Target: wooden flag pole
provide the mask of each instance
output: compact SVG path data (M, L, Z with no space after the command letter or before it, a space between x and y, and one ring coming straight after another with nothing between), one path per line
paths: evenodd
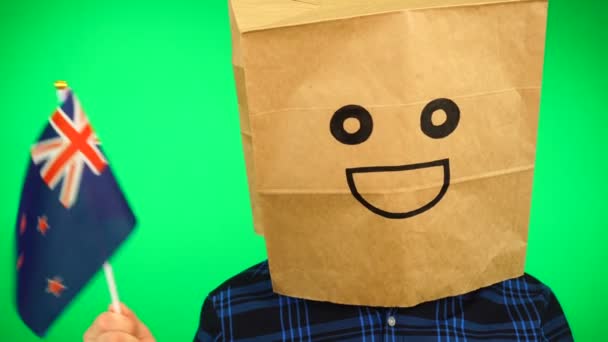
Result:
M111 298L113 310L117 313L122 313L121 311L120 302L112 268L108 261L103 264L103 267ZM66 81L59 80L54 83L54 85L57 90L57 95L60 101L65 101L66 91L68 89L68 85Z

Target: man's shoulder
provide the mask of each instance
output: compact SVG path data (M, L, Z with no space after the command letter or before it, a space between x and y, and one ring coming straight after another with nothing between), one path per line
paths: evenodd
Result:
M266 260L250 267L230 278L217 287L209 293L209 297L213 298L219 296L225 296L226 294L237 295L252 293L256 293L267 292L272 293L272 287L268 263L268 261Z
M526 310L530 309L534 312L541 313L558 303L555 295L549 286L540 281L536 278L526 273L518 277L508 279L480 289L459 296L465 301L470 301L476 303L473 311L480 313L491 311L496 311L502 307L501 311L507 312L520 310L522 307Z
M201 310L199 327L196 334L194 341L214 341L224 333L226 323L231 329L233 324L240 330L241 323L238 317L249 311L258 307L266 307L270 305L269 299L275 296L272 291L269 270L267 261L263 261L243 271L227 280L210 292L204 302Z
M492 291L504 295L518 295L525 296L529 298L535 298L542 301L548 300L552 293L550 288L532 275L526 273L521 276L514 278L505 280L487 287L481 289L478 291Z

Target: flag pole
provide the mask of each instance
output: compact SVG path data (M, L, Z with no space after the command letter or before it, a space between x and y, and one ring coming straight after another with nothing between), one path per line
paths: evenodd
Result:
M120 302L117 289L116 283L114 277L113 270L109 262L106 261L103 265L106 280L110 294L113 308L114 312L121 314ZM59 101L64 101L68 90L68 86L67 81L59 80L54 83L54 85L57 90L57 94Z
M111 298L112 302L112 306L115 312L121 314L120 302L112 268L108 261L103 264L103 267Z

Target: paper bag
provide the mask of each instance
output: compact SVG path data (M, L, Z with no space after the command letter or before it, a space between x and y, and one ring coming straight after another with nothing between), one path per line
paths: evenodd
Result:
M464 293L523 274L535 152L547 6L546 1L446 0L231 0L233 59L240 109L242 133L256 230L265 236L274 291L289 296L344 304L405 307L440 298Z

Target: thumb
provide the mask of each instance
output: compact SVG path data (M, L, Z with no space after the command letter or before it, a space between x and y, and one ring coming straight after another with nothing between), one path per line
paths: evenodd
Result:
M149 330L146 326L137 316L134 312L123 303L120 303L120 312L116 312L114 304L110 304L109 311L111 312L118 313L130 319L136 323L137 331L137 337L140 341L145 342L154 342L155 340L153 336Z

